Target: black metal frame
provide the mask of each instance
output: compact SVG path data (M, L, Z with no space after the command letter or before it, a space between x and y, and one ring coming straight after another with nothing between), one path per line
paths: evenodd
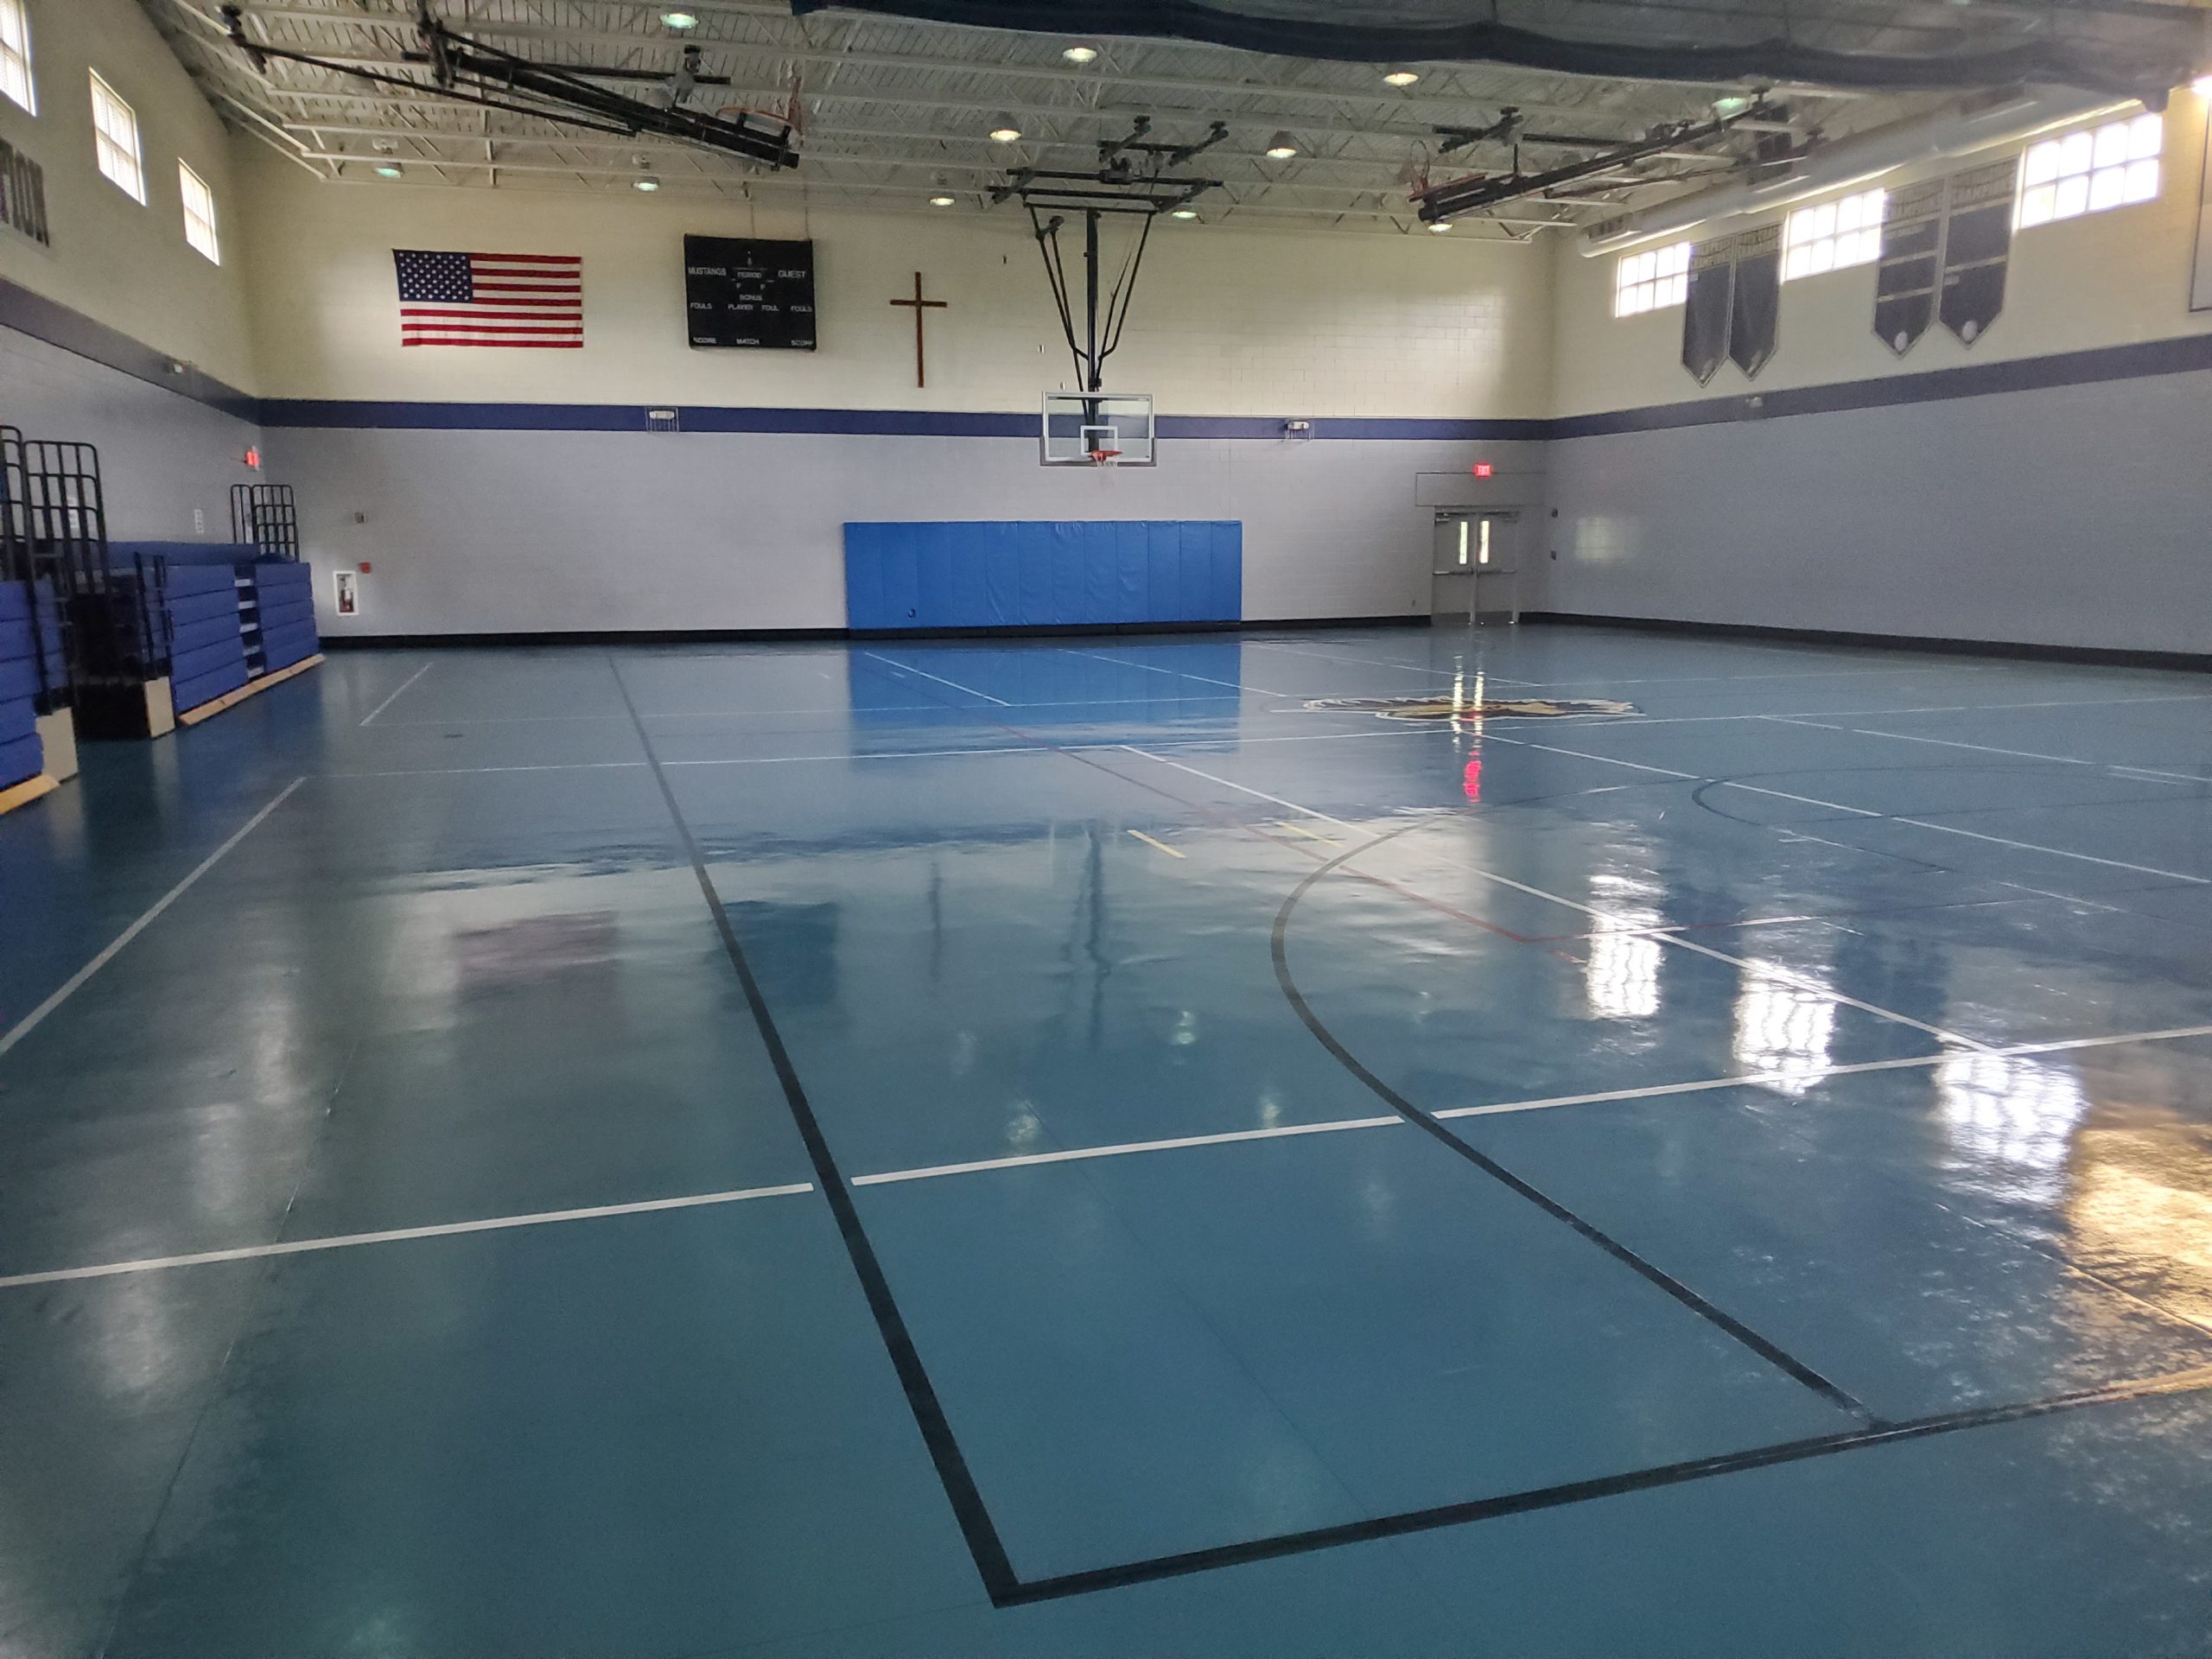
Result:
M1103 364L1120 344L1154 219L1221 186L1217 180L1174 176L1168 172L1226 140L1227 124L1213 121L1205 139L1181 145L1152 141L1150 117L1138 116L1128 137L1098 143L1098 168L1089 172L1020 168L989 193L993 206L1018 199L1030 217L1081 389L1092 394L1103 391ZM1102 309L1100 225L1104 214L1139 215L1143 224ZM1065 259L1058 238L1071 213L1084 219L1084 323L1079 335Z
M232 542L240 545L253 545L264 557L297 563L301 549L296 505L293 488L289 485L239 484L232 486L231 499Z
M77 702L102 692L131 690L168 672L173 638L165 602L167 561L138 556L121 569L111 562L99 451L89 443L29 439L22 443L24 512L33 573L52 585L64 621L70 677Z
M13 427L0 424L0 581L22 587L26 595L37 685L33 703L41 716L70 706L73 699L69 669L71 633L67 609L38 568L29 532L29 494L23 435ZM61 663L58 671L47 643L49 622L60 637Z
M388 73L251 40L245 32L244 6L226 3L220 14L230 39L257 73L265 73L271 60L296 62L371 83L419 92L434 91L467 103L623 137L652 134L714 149L779 168L799 165L793 126L742 113L735 119L683 108L681 99L695 86L717 84L719 78L699 74L697 48L686 48L682 68L661 80L670 93L666 105L645 102L594 84L594 79L648 78L632 71L542 63L480 43L454 31L433 15L429 0L417 0L416 31L422 48L402 54L404 61L426 67L430 79Z
M1529 196L1551 194L1560 188L1665 151L1695 147L1751 122L1764 129L1787 113L1769 104L1762 94L1739 111L1700 122L1668 124L1653 128L1643 138L1617 144L1583 159L1538 173L1524 174L1519 166L1520 142L1544 142L1520 131L1517 112L1509 111L1491 128L1473 130L1439 129L1445 140L1440 154L1495 138L1515 143L1512 172L1498 176L1478 175L1429 187L1414 194L1419 219L1432 225L1467 212Z

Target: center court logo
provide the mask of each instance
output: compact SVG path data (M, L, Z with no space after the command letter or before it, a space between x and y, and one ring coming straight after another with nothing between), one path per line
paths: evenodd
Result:
M1448 696L1424 696L1314 699L1302 705L1309 711L1372 712L1381 718L1408 721L1516 717L1543 717L1603 715L1630 715L1639 712L1629 702L1606 699L1497 699L1467 701Z

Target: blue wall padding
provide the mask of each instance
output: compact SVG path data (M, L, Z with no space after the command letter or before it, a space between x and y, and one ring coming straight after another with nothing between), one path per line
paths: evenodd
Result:
M42 745L34 730L32 735L0 741L0 788L9 787L38 775L43 766Z
M21 699L27 702L35 696L41 689L38 662L35 657L27 655L0 664L0 704Z
M0 703L0 742L16 741L35 732L36 716L35 709L29 698L13 698Z
M1242 524L1236 521L1013 521L1009 522L849 523L845 525L848 625L854 629L896 631L1234 621L1242 617Z
M292 664L315 654L320 643L312 626L288 630L264 639L263 648L265 669L272 671Z

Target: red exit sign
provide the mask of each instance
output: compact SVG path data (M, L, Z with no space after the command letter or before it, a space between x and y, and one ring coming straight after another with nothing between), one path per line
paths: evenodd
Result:
M1494 464L1486 461L1474 462L1471 469L1472 476L1478 479L1489 479L1494 475Z

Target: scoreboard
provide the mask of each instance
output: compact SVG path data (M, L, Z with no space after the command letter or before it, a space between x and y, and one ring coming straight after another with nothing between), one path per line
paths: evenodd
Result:
M755 347L814 351L817 342L813 245L809 241L686 236L684 242L688 340L693 347Z

